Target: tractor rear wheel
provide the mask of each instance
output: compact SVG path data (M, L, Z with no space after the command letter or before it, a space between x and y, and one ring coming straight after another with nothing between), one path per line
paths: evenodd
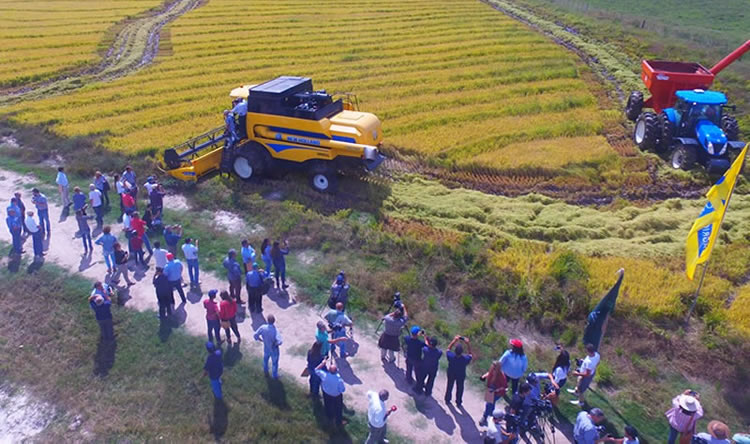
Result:
M633 142L642 150L647 150L654 149L659 139L660 133L658 118L653 112L643 112L638 118L636 122L633 134Z
M265 150L264 147L258 144L252 144L242 148L240 152L236 155L232 162L232 169L235 175L244 181L248 181L256 179L264 174L266 165L264 153L260 150Z
M663 152L669 149L672 143L675 133L675 127L674 123L670 121L666 113L662 111L659 116L659 122L661 133L658 145L656 147L658 151Z
M696 146L692 145L683 145L681 144L676 146L672 154L671 164L674 169L681 169L687 171L693 168L697 158Z
M728 141L735 141L739 139L739 126L737 120L733 116L728 114L724 114L721 119L721 126L726 136Z
M643 93L639 91L633 91L629 95L625 110L626 117L630 120L635 122L638 117L641 113L643 106L644 99L643 98Z
M326 193L332 193L336 190L338 182L338 176L336 170L327 166L317 165L310 169L309 176L310 184L313 189L319 192Z

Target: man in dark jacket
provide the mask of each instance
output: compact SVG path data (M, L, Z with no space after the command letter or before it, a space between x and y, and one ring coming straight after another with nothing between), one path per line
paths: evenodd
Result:
M425 344L423 339L424 333L419 326L411 326L410 335L405 337L406 351L406 380L409 384L413 384L416 378L419 366L421 365L422 357L422 351Z
M206 347L208 354L204 366L204 371L203 375L209 377L210 382L213 393L216 399L222 400L223 398L221 377L223 373L223 361L221 349L216 347L212 342L207 342Z
M442 351L437 347L438 341L436 337L432 337L425 340L427 345L423 348L423 358L418 370L417 379L417 383L414 390L419 394L423 393L427 396L431 396L434 383L438 369L440 359L442 355Z
M111 311L111 300L109 292L104 292L103 296L100 292L93 292L89 298L89 302L92 309L94 310L96 319L99 325L101 334L101 339L107 341L114 341L113 322Z
M172 315L172 305L175 303L173 294L174 286L168 279L166 275L164 274L163 269L157 267L153 280L153 284L155 288L159 309L159 318L163 320Z

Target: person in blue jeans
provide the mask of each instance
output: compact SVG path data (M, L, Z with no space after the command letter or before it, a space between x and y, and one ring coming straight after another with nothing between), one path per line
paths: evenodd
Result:
M114 244L117 243L117 238L111 234L111 226L104 226L102 230L102 234L99 239L96 240L95 243L102 246L102 250L105 262L107 266L107 273L112 273L114 270L116 265L114 253Z
M346 341L345 339L347 336L346 329L352 327L353 324L351 319L344 313L344 305L342 302L338 302L335 309L330 310L325 316L326 321L328 322L332 332L333 339L337 339L344 338L339 344L340 350L340 357L346 357ZM335 343L330 348L335 351Z
M164 273L175 290L177 291L181 298L182 304L187 302L182 286L182 275L183 267L181 262L177 259L175 259L173 253L168 253L167 258L168 262L164 269Z
M88 218L83 214L83 210L77 210L76 213L76 220L78 224L79 230L83 244L84 248L84 254L89 254L93 252L93 248L91 236L91 230L88 223Z
M525 355L522 341L519 339L511 339L509 342L511 348L505 351L499 360L502 370L505 375L507 380L512 384L512 394L517 393L520 379L524 376L528 367L528 361Z
M445 395L445 402L450 404L454 383L456 386L456 404L460 409L462 406L462 398L464 390L464 384L466 376L466 368L472 360L473 356L471 350L471 345L469 339L456 335L447 348L446 353L446 357L448 361L447 378L447 385ZM468 353L463 355L463 348L462 344L456 344L459 341L464 342L468 349ZM455 353L451 350L455 344Z
M221 377L223 373L223 358L221 349L216 347L213 342L206 342L206 349L208 353L203 369L204 369L203 376L208 376L210 381L211 388L214 395L217 400L223 400L222 382Z
M35 258L40 258L44 256L43 249L43 239L44 233L34 219L34 215L33 211L28 211L27 216L24 222L25 225L32 237L34 254Z
M257 341L262 341L264 346L263 367L264 372L268 377L269 371L268 364L269 358L272 362L272 377L278 380L278 364L280 353L279 347L283 342L280 334L274 325L275 319L274 315L269 315L266 319L266 323L257 329L253 337Z
M289 288L285 281L285 255L289 254L288 242L284 241L285 248L280 248L280 241L274 241L270 253L274 268L274 275L277 288L282 289Z
M199 276L198 243L198 239L193 240L189 237L185 239L182 249L187 263L189 276L191 287L198 287L200 283Z
M18 254L22 254L22 243L21 238L22 228L22 224L17 217L15 209L8 209L8 215L6 218L6 223L12 237L12 241L13 249L14 253Z
M43 232L50 233L50 225L48 205L48 201L45 195L36 188L32 188L32 202L36 207L39 219L39 225Z

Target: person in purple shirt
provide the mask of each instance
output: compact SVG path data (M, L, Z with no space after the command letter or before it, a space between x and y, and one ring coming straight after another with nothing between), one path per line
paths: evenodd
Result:
M95 317L99 325L101 333L101 340L110 341L114 340L113 323L111 311L111 299L108 293L102 295L95 291L89 298L89 303L95 314Z
M455 336L447 348L446 353L446 357L448 361L447 378L447 385L445 395L445 402L450 404L454 383L456 386L456 405L461 409L462 403L462 399L464 388L464 384L466 376L466 368L473 358L470 342L467 338L460 336ZM468 349L468 353L463 355L463 348L462 344L456 344L459 341L464 342ZM451 350L455 344L455 353Z
M434 383L438 369L440 359L443 352L438 347L438 339L435 337L426 338L426 345L423 349L423 357L418 369L417 380L415 390L418 394L423 393L427 396L431 396Z

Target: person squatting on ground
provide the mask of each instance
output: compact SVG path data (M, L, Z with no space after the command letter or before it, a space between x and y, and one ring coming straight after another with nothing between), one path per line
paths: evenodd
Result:
M498 407L491 412L492 420L488 423L484 441L485 444L511 444L517 442L517 428L515 424L509 424L507 420L504 428L501 422L506 418L504 410Z
M156 266L156 271L152 281L156 293L159 310L159 319L164 320L172 315L172 307L174 304L173 285L169 281L162 268Z
M520 379L524 376L528 367L528 361L523 349L523 342L519 339L511 339L509 342L511 348L505 351L499 360L502 370L505 375L507 380L512 384L512 394L517 393Z
M395 354L400 350L399 338L402 330L408 320L408 311L403 303L400 307L382 318L384 330L379 339L378 346L381 351L381 360L385 363L386 361L393 362L396 360Z
M263 276L259 269L259 265L254 261L250 267L251 269L246 274L246 287L248 295L248 306L251 313L260 313L263 311L262 307L263 285Z
M29 233L31 234L32 238L34 255L35 259L41 258L44 256L43 247L43 241L44 233L33 217L35 213L32 211L28 211L24 223Z
M337 426L341 426L347 423L343 418L343 394L346 390L344 382L337 370L337 367L334 363L327 367L325 359L316 369L316 373L321 381L321 388L323 392L324 404L327 418Z
M98 245L101 245L104 259L107 266L107 274L114 272L116 265L114 245L117 241L117 238L111 234L111 226L104 226L102 229L102 235L94 242Z
M100 328L101 339L105 341L110 341L114 340L113 321L111 310L111 289L98 281L94 284L94 288L88 299L90 305L95 314L95 316Z
M587 355L583 360L578 370L571 372L575 376L579 378L575 389L566 389L570 393L576 395L579 399L570 401L574 405L584 406L585 400L584 396L586 391L589 387L595 376L597 367L600 361L600 356L593 345L594 344L586 344L585 348L586 348Z
M182 250L188 266L188 271L191 288L199 287L200 283L199 277L198 242L198 238L193 241L190 237L186 238L182 247Z
M50 225L48 203L47 197L36 188L32 188L32 203L35 205L39 219L39 223L40 229L48 234L50 233Z
M240 343L241 339L236 321L237 301L229 295L228 291L221 291L220 295L221 301L219 305L220 326L225 330L225 336L227 341L231 346L232 342L230 332L230 328L234 332L238 344Z
M206 319L208 340L220 346L222 342L220 334L220 326L219 307L216 301L216 297L219 290L213 289L208 291L208 298L203 301L203 305L206 312Z
M104 201L104 204L108 207L110 206L110 202L108 194L109 188L110 190L110 185L106 178L100 171L96 171L94 178L94 184L97 190L100 191L102 197Z
M263 362L263 369L266 376L269 376L268 360L272 361L272 374L273 379L278 379L278 364L280 353L280 345L283 343L281 335L275 326L275 316L271 314L267 316L266 323L257 329L253 337L257 341L261 341L264 347Z
M101 227L103 225L103 221L104 205L103 201L102 192L96 188L95 184L89 184L89 194L88 196L90 205L93 209L95 213L95 217L98 227Z
M56 182L60 196L61 200L61 205L65 207L72 205L69 195L69 183L67 175L64 171L64 167L60 166L62 167L58 167L58 172L56 178Z
M583 411L577 415L573 432L574 438L577 444L595 444L600 442L599 432L596 426L602 423L606 420L604 413L598 408L594 408L587 412Z
M364 444L379 444L386 441L387 425L387 419L391 414L397 410L396 406L387 409L385 403L389 398L389 392L384 389L377 392L371 390L367 392L368 402L368 419L369 433Z
M324 317L328 323L333 339L344 339L339 343L340 351L339 357L347 357L346 348L347 328L352 328L353 324L352 320L344 313L344 304L340 302L336 304L336 308L329 311ZM335 352L336 345L334 343L330 349Z
M423 339L424 335L424 331L417 325L411 327L410 331L410 335L405 336L404 341L406 348L406 383L413 384L416 380L418 367L421 365L422 357L422 351L425 344Z
M223 265L226 270L227 275L227 279L229 283L229 293L232 298L236 300L237 303L241 304L245 303L241 299L241 292L242 270L236 259L236 249L229 249L227 255L223 262Z
M114 249L115 271L111 278L110 282L116 284L119 282L119 276L123 275L128 287L136 284L130 280L128 266L128 253L122 249L120 242L115 242L113 246Z
M285 289L289 287L286 283L285 276L286 266L285 257L289 252L288 242L285 239L284 243L285 247L281 249L279 241L274 241L270 253L274 268L274 274L277 289Z
M187 302L182 286L182 279L183 265L177 258L176 260L172 253L167 253L167 264L164 269L164 272L173 287L177 291L181 298L182 304Z
M84 254L87 255L93 253L93 247L91 235L91 230L88 223L89 218L83 213L83 210L78 210L75 214L79 230L84 248Z
M206 342L206 349L208 353L203 369L203 377L208 376L214 397L219 400L223 400L222 384L221 377L223 373L223 360L221 348L216 347L213 342Z
M668 444L675 444L680 436L686 438L688 442L695 432L698 420L703 417L704 413L700 400L700 395L696 392L692 390L685 390L683 393L672 399L672 406L665 414L669 424L670 429L668 437Z
M420 365L417 371L417 382L414 389L417 394L424 394L428 397L432 395L432 391L435 379L438 371L440 359L443 353L438 347L438 339L435 337L426 338L426 345L423 349L423 357Z
M464 390L464 384L466 376L466 368L472 360L473 356L469 339L456 335L446 349L446 357L448 361L447 376L447 383L444 402L450 403L454 384L456 385L456 406L462 408L462 398ZM464 355L462 344L456 344L459 341L464 342L468 349L468 353ZM455 344L455 353L451 350Z
M493 361L488 372L481 376L480 379L486 382L486 389L484 398L485 402L485 409L482 417L478 424L481 426L487 426L487 418L494 413L496 401L505 395L507 390L507 379L505 375L502 371L501 365L499 361Z

